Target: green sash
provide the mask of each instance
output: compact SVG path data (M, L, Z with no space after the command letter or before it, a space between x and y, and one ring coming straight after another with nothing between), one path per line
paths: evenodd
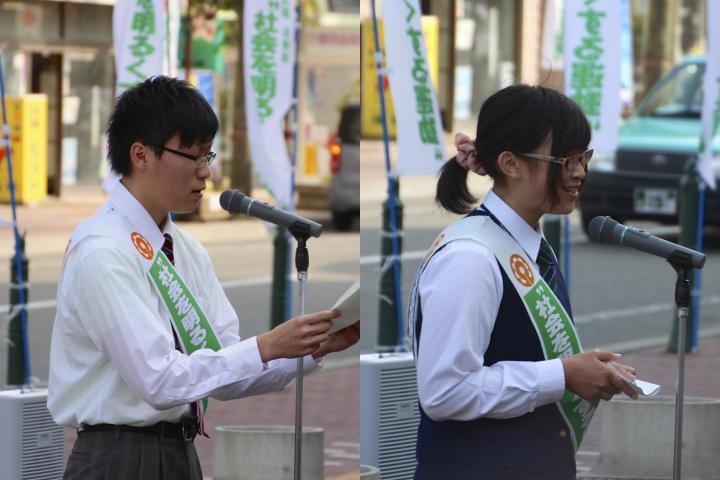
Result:
M420 275L431 258L441 247L454 240L463 238L472 240L482 244L492 251L519 295L537 333L545 359L549 360L565 356L569 357L583 352L574 326L564 308L552 290L542 278L534 264L513 237L487 216L472 216L463 219L450 226L437 238L426 257L413 286L409 316L413 323L418 309L417 287ZM569 429L575 450L579 447L599 402L585 400L566 389L563 398L556 404Z

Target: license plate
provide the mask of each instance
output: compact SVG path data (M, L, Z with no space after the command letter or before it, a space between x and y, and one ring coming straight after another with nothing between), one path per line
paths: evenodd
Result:
M674 215L677 211L677 191L674 189L648 188L636 188L634 191L634 211L638 213L663 214L669 214Z

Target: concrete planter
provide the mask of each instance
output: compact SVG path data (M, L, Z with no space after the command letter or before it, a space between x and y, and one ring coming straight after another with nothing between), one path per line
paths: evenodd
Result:
M625 397L617 397L603 406L601 429L601 454L599 462L588 474L584 474L581 478L616 479L647 479L658 480L671 479L673 471L673 456L675 397L659 396L634 401ZM686 397L684 404L682 445L682 480L720 480L720 398Z
M366 465L360 465L360 480L380 480L380 471L377 467Z
M214 480L292 480L294 464L294 426L220 426L215 428L214 439ZM302 440L302 480L324 480L324 430L316 427L303 427Z

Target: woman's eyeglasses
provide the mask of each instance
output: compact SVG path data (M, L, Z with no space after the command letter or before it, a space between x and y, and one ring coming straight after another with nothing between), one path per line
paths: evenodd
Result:
M538 159L562 165L569 170L574 170L579 164L586 170L588 164L591 159L594 152L593 148L585 150L585 151L565 157L557 157L546 155L531 153L525 153L519 154L520 156Z
M215 158L217 154L211 151L204 155L198 156L197 157L190 154L162 146L155 146L160 149L186 158L195 162L197 167L199 167L207 165L207 166L211 165Z

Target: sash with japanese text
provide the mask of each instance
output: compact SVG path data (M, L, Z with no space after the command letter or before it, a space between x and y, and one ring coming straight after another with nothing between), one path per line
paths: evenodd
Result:
M417 342L414 325L419 307L419 298L418 287L421 274L434 254L449 242L459 239L469 239L482 244L492 251L520 297L537 334L544 356L547 360L575 355L583 352L576 330L570 317L553 291L543 279L536 267L515 239L487 216L472 216L463 219L449 226L436 239L427 255L414 281L410 295L410 303L408 311L408 337L413 343L413 351L417 356ZM599 402L585 400L569 390L565 390L563 397L556 405L569 430L573 446L577 450L591 421Z

